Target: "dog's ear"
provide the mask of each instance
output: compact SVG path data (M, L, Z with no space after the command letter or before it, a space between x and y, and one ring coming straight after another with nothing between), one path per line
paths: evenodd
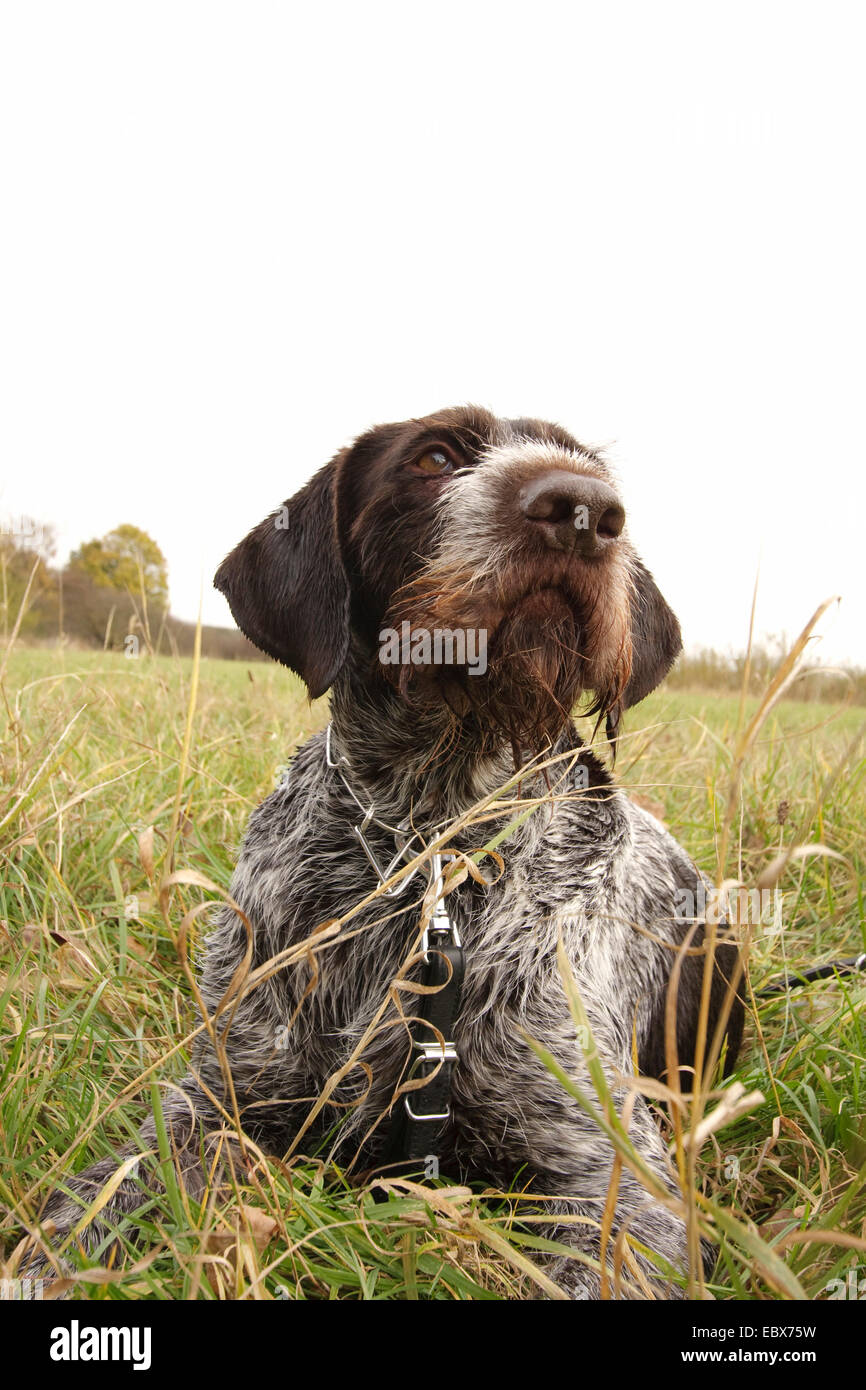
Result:
M335 489L341 454L316 474L304 488L249 533L221 564L214 578L215 587L224 594L239 628L256 646L296 672L307 684L311 698L319 697L329 688L344 663L349 643L349 586L342 559L335 519Z
M623 711L641 701L657 687L667 674L682 649L681 631L679 621L661 594L651 574L641 561L635 557L632 564L631 631L632 658L630 675L620 700L607 714L607 737L614 745Z

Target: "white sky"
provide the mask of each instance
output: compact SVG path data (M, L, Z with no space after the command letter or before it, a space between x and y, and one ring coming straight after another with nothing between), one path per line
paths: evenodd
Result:
M0 10L0 383L0 514L29 513L59 526L63 551L126 520L150 532L168 557L173 612L195 619L202 580L205 622L232 621L210 578L224 553L348 439L371 424L465 401L559 420L585 442L608 445L621 479L632 537L680 616L688 646L743 647L760 558L759 631L794 636L824 597L844 596L821 647L821 659L866 662L864 488L864 14L854 5L635 3L239 3L21 3Z

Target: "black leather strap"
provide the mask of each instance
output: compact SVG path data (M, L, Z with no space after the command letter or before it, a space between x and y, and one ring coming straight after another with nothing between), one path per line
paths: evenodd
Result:
M450 1114L450 1095L453 1066L457 1065L453 1047L454 1025L459 1013L464 972L464 949L450 942L437 945L433 934L421 983L435 989L435 993L419 995L414 1010L419 1020L412 1025L413 1053L405 1079L433 1076L429 1084L402 1094L395 1104L391 1130L380 1164L384 1176L398 1176L405 1172L418 1172L427 1156L436 1156L438 1140ZM435 1027L448 1046L443 1060L440 1039L429 1025Z

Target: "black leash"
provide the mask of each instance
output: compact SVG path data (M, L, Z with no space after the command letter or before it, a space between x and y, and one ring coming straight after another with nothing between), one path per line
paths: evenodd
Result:
M385 1151L377 1168L385 1169L384 1176L400 1176L409 1171L416 1172L427 1158L436 1158L436 1142L451 1114L450 1095L453 1069L459 1058L452 1034L460 1008L465 965L463 947L456 927L441 895L443 864L452 856L433 854L431 870L431 889L439 894L423 936L424 966L420 983L434 991L417 996L416 1019L410 1027L413 1055L405 1081L432 1077L427 1084L404 1094L397 1102Z
M804 971L785 976L757 992L757 997L766 997L783 993L813 981L832 977L850 975L866 971L866 952L862 952L858 956L836 961Z

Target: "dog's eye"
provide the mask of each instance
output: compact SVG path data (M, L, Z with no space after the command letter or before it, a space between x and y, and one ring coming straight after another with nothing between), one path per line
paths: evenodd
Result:
M452 473L455 466L451 459L442 450L434 449L426 453L416 461L416 467L423 472L430 475L440 475Z

